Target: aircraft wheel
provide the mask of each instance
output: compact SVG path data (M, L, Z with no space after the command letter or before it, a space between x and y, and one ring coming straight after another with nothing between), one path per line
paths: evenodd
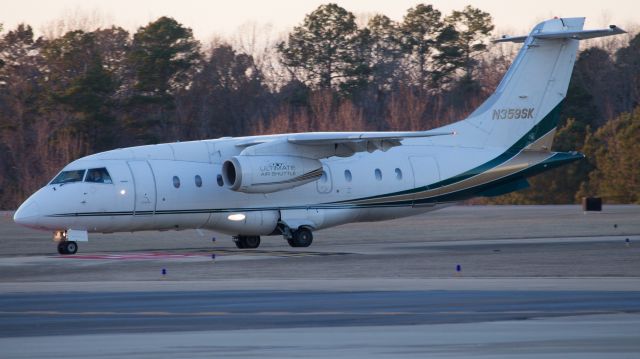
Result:
M66 252L66 247L65 242L59 242L57 248L59 254L62 255L68 254Z
M78 246L76 242L72 241L63 241L65 242L60 242L58 245L58 253L62 255L69 255L76 254L78 249Z
M67 243L66 241L66 250L67 254L76 254L78 249L78 246L76 242L72 241L68 241Z
M260 236L245 236L244 239L245 248L252 249L258 248L261 242Z
M308 247L312 244L313 236L311 230L304 228L300 228L293 233L293 237L290 239L288 239L289 245L292 247Z
M237 236L235 240L236 247L240 249L254 249L259 247L260 243L260 236Z

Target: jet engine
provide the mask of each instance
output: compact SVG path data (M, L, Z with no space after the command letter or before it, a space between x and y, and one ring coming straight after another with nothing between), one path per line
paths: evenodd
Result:
M247 193L270 193L299 186L315 180L322 176L322 164L319 160L310 158L291 156L238 155L231 158L223 163L222 174L225 184L230 190Z

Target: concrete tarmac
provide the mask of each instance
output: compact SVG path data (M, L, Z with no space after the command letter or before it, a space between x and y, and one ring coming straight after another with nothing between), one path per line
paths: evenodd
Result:
M270 358L514 358L519 359L564 358L571 359L638 358L638 328L640 324L640 314L614 314L610 315L591 315L537 319L447 324L296 328L201 331L180 331L153 333L117 333L13 338L0 338L0 346L4 358Z
M594 357L628 358L640 356L640 206L606 206L601 213L583 213L578 206L460 206L389 222L352 224L315 233L314 244L308 248L289 248L281 237L266 237L258 250L237 250L228 236L207 232L202 235L196 231L131 233L91 236L75 256L58 256L48 233L27 230L12 224L9 212L0 217L0 357L143 357L328 357L496 357Z
M226 291L107 293L66 293L5 295L0 298L1 337L45 336L53 332L60 336L86 334L131 333L151 333L171 331L221 330L361 326L404 325L481 322L569 316L622 313L640 313L640 292L557 291L373 291Z

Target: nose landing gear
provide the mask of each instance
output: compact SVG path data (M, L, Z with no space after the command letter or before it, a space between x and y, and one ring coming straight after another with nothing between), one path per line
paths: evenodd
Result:
M78 246L76 242L72 241L65 241L58 243L58 253L62 255L71 255L76 253L78 249Z
M53 241L58 242L57 249L59 254L64 255L72 255L77 253L78 247L77 242L68 240L68 235L67 231L55 231L54 234Z

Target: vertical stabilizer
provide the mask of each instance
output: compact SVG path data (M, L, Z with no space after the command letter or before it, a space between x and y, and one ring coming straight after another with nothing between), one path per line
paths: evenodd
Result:
M524 43L514 61L493 94L465 120L454 125L468 129L471 134L462 139L473 146L523 149L549 150L552 141L559 115L560 105L566 95L580 39L612 35L625 32L613 26L602 30L583 31L584 18L565 18L545 21L535 26L528 36L505 38L495 41L499 42L510 41Z

